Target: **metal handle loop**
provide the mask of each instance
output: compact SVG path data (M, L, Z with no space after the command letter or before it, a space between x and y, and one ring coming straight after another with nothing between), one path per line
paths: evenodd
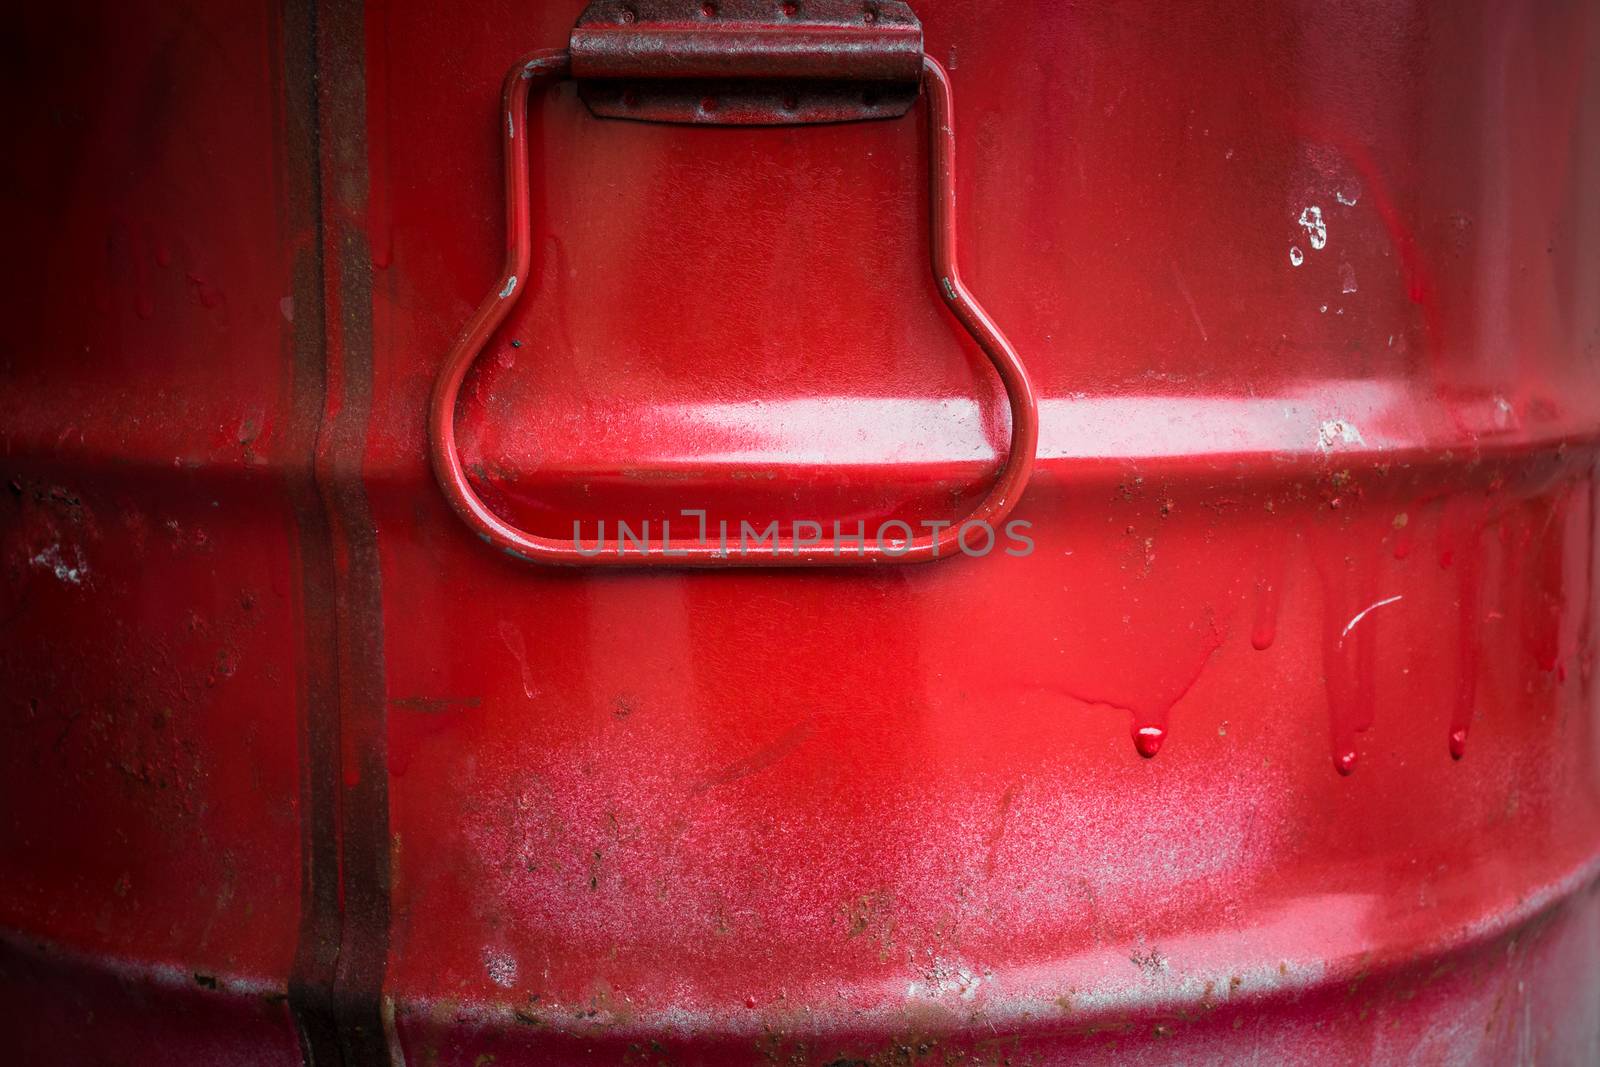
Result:
M711 541L648 541L642 549L630 540L625 549L614 537L586 547L526 532L495 515L472 488L461 463L454 431L455 408L461 385L480 352L527 287L532 247L528 152L518 139L525 137L528 102L532 89L568 76L571 62L566 50L544 50L527 55L508 71L502 92L507 202L507 254L500 280L474 313L437 375L429 407L430 460L441 489L454 510L485 541L518 558L541 563L587 566L765 567L807 565L827 566L919 562L957 554L964 526L977 522L998 528L1014 508L1032 472L1038 436L1037 401L1017 353L962 282L957 265L951 92L949 76L935 59L922 57L922 83L927 99L930 145L931 261L940 292L957 319L980 346L998 373L1009 399L1011 423L1009 453L986 497L967 515L934 532L876 544L863 544L858 552L842 553L837 545L781 537L737 552Z

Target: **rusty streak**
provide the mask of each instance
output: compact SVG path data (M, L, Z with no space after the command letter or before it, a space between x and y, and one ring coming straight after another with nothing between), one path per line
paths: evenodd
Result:
M301 911L296 954L289 986L289 1002L306 1063L336 1063L339 1058L332 994L340 940L337 811L338 734L332 546L311 463L326 395L321 260L318 125L316 97L315 11L313 5L288 4L283 7L284 182L281 211L293 243L291 286L295 313L289 335L290 449L298 460L284 469L293 511L292 539L299 580L297 612L304 641L297 687L300 783Z
M371 405L372 347L370 254L361 226L367 194L365 115L364 16L360 0L327 0L285 7L283 31L288 175L285 210L296 241L293 274L295 316L290 373L296 450L307 459L291 470L305 645L301 687L302 917L289 1001L308 1065L388 1063L380 1005L388 944L390 883L381 586L376 538L362 480L362 460Z

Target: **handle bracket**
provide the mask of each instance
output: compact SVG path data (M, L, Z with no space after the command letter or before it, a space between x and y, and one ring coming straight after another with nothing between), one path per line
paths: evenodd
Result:
M513 556L533 562L598 567L756 567L860 565L922 562L960 554L961 541L971 523L999 528L1010 514L1032 474L1039 423L1035 394L1018 354L961 281L956 254L953 112L949 76L932 57L919 56L921 84L926 99L930 170L930 258L939 293L955 318L987 356L1006 392L1010 415L1009 451L985 494L971 512L933 531L850 551L789 535L738 553L716 540L676 545L659 540L633 546L614 537L595 546L524 531L494 513L473 488L464 469L455 435L455 412L462 384L484 346L526 291L532 255L532 239L527 112L531 91L570 75L573 59L566 50L545 50L523 57L508 73L502 86L502 140L505 156L507 254L502 271L443 362L431 394L428 417L430 461L444 496L463 521L486 542Z
M568 41L572 72L582 98L596 117L708 125L794 125L884 119L906 114L916 100L921 73L922 25L902 0L646 0L593 0L579 18Z

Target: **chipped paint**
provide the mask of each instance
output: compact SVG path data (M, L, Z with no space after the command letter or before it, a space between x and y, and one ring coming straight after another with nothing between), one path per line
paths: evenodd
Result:
M1358 427L1347 419L1334 418L1324 421L1318 429L1317 449L1325 453L1333 449L1337 445L1365 446L1366 443Z
M1326 246L1328 238L1326 224L1320 207L1313 205L1304 208L1299 217L1298 222L1299 226L1306 231L1309 247L1314 250L1320 250Z
M503 952L487 948L484 951L484 963L486 972L492 982L501 988L510 989L515 987L518 975L518 967L514 958Z
M90 573L81 551L77 546L70 547L70 562L59 543L51 545L31 558L30 563L35 567L53 573L56 578L67 584L81 585Z

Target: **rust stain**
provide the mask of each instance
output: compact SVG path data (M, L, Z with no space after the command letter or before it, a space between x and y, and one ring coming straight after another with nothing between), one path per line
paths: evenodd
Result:
M308 460L288 472L295 513L305 660L301 698L303 831L302 920L289 1000L307 1062L388 1063L380 993L388 955L390 871L381 587L376 539L360 467L372 404L371 264L365 235L354 221L364 216L366 189L364 14L360 0L329 0L304 10L292 4L284 11L282 28L287 231L296 235L290 377L294 440Z

